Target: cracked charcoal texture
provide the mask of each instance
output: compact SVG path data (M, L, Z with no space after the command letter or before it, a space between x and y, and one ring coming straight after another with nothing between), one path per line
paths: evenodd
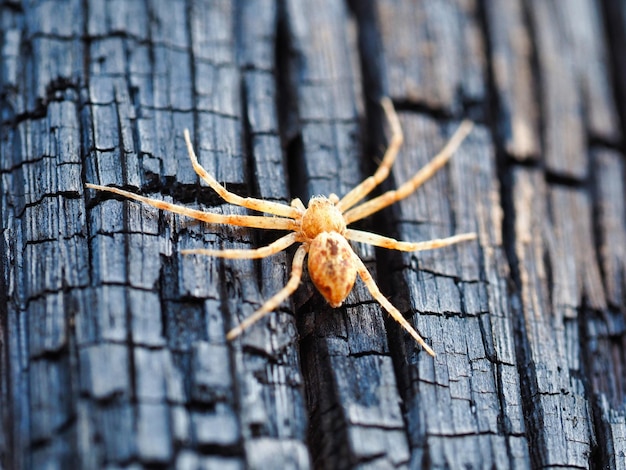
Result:
M2 468L224 468L493 469L626 467L626 167L624 141L626 98L626 4L617 0L414 1L410 0L62 1L4 2L0 7L1 134L0 139L0 459ZM359 281L341 309L330 309L305 277L294 297L230 344L224 334L287 283L292 250L258 261L180 256L186 248L250 248L273 242L277 232L203 224L84 188L86 182L118 186L160 199L218 213L247 213L224 203L193 173L181 132L189 127L201 164L237 194L283 202L333 192L342 195L375 170L385 144L385 123L377 100L385 94L394 99L406 140L383 190L396 188L433 156L466 116L477 125L449 164L410 197L356 225L361 228L413 242L475 230L479 240L431 252L402 253L358 245L354 247L387 295L438 353L432 359L392 321Z

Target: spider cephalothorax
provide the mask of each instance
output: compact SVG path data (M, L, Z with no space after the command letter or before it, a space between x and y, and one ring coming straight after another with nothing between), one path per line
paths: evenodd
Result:
M200 254L235 259L263 258L279 252L296 243L301 243L294 256L290 278L286 286L261 306L257 311L226 334L229 340L241 334L244 330L274 309L295 291L300 282L304 261L307 255L309 276L316 287L332 307L340 306L351 290L358 274L373 296L383 307L429 354L434 355L433 351L398 310L382 294L364 264L351 248L348 240L404 251L417 251L437 248L476 238L474 232L421 242L404 242L368 232L348 228L349 224L365 217L411 194L447 162L472 128L471 121L464 121L440 153L398 189L387 192L362 204L357 204L387 177L403 140L401 127L391 101L386 98L381 101L392 131L390 144L377 171L340 199L336 194L312 197L306 208L298 198L289 205L252 198L244 198L228 191L199 164L187 129L184 134L191 162L198 175L227 202L272 215L272 217L248 215L224 215L196 210L139 195L116 188L87 184L89 188L112 192L166 210L211 223L280 230L291 232L267 246L249 250L230 249L222 250L197 249L183 250L182 254Z
M302 216L301 233L309 241L313 240L316 236L323 232L336 232L342 235L345 233L347 226L342 214L336 206L338 201L336 195L333 194L329 197L317 196L310 199L307 207Z

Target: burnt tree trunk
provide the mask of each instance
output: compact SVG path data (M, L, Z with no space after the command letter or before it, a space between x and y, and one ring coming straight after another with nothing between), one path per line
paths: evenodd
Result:
M626 468L626 180L623 111L626 107L626 3L615 0L436 0L332 0L146 1L53 0L1 4L0 268L1 414L0 450L3 468L499 468ZM403 253L356 244L355 248L387 295L438 353L432 359L394 323L359 282L341 309L330 309L305 277L295 296L231 343L224 333L248 316L288 281L293 249L259 261L180 255L187 248L250 248L270 244L281 232L202 224L85 188L85 182L121 187L152 197L218 213L247 213L223 202L194 174L181 136L189 128L202 165L235 193L281 202L334 192L341 196L373 171L384 150L386 124L377 101L385 94L393 99L405 132L405 144L382 191L399 186L436 153L464 117L477 124L451 162L414 195L356 225L363 229L413 242L475 230L478 240L431 252Z

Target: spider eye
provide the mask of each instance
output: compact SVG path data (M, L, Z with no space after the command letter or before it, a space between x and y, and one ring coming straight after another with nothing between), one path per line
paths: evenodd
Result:
M338 232L321 232L310 244L308 260L308 269L311 280L330 305L335 308L341 305L351 290L356 280L357 270L353 260L353 252L348 242Z

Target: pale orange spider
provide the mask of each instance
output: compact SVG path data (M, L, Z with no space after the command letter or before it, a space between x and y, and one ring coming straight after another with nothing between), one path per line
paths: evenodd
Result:
M230 249L222 250L200 249L183 250L182 254L199 254L234 259L252 259L263 258L279 252L296 243L301 243L294 256L290 278L285 287L268 300L252 315L227 333L227 339L232 340L257 321L276 308L295 291L300 282L305 258L308 252L308 269L311 280L330 305L335 308L341 306L354 284L358 274L372 295L407 332L430 354L434 356L434 352L398 310L382 294L366 267L352 249L347 240L403 251L417 251L437 248L476 238L476 233L467 233L446 238L414 243L401 241L368 232L347 228L350 223L357 221L411 194L445 164L471 130L473 123L464 121L442 150L407 182L395 190L389 191L362 204L356 205L387 177L403 140L402 130L390 98L384 98L381 103L389 122L392 133L389 145L376 172L341 198L334 194L312 197L306 208L297 197L289 205L252 198L244 198L230 192L224 187L199 164L192 146L188 130L183 131L190 159L197 174L227 202L274 216L227 215L204 212L142 196L120 189L86 183L88 188L115 193L158 208L210 223L290 231L290 233L263 247L255 249Z

